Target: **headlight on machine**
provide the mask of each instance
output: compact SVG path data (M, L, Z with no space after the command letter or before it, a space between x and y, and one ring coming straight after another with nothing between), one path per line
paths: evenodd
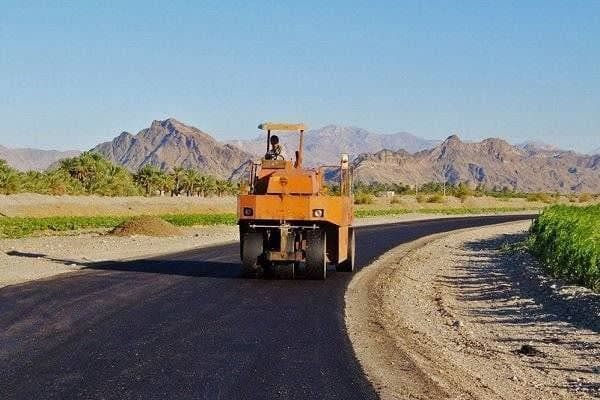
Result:
M313 213L313 217L320 218L324 216L324 210L322 209L315 209L311 212Z
M253 209L248 207L244 207L246 208L243 208L243 214L245 217L249 217L253 215Z

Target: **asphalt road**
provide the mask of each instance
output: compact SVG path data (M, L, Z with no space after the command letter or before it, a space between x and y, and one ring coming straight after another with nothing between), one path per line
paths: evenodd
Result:
M160 259L92 264L89 269L64 276L0 289L0 399L72 399L77 398L116 399L371 399L377 397L356 360L344 326L344 292L352 274L332 272L327 281L241 280L237 244L229 244L164 256ZM357 265L364 266L390 248L432 233L528 218L532 216L493 216L434 220L364 227L357 230Z

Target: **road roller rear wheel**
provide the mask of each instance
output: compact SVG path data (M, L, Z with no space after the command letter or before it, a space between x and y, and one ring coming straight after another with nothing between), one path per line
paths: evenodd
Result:
M243 235L241 239L242 241L241 248L242 246L242 273L244 277L251 278L257 278L263 275L264 271L261 265L263 250L263 234L259 232L248 232Z
M342 272L355 272L355 234L354 229L350 228L349 227L348 244L348 250L347 259L337 265L336 270Z
M321 280L325 279L327 274L326 243L326 235L324 231L318 230L311 230L313 231L308 231L306 241L306 276L308 279Z

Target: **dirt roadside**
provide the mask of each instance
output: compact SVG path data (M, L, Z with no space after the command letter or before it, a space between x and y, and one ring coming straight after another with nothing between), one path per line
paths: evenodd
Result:
M167 253L176 252L239 240L238 226L207 226L183 229L183 235L174 237L158 237L140 236L122 237L109 235L101 232L96 232L71 235L33 237L17 239L0 239L0 287L11 285L48 277L85 268L85 263L146 257Z
M529 223L518 222L437 235L396 248L356 275L346 293L346 322L351 341L363 368L383 399L583 399L600 398L600 296L586 289L565 285L544 277L534 259L525 252L506 250L508 244L522 240Z
M81 216L95 216L110 215L123 216L169 214L228 212L235 212L236 198L232 196L216 197L189 197L185 196L175 197L166 196L148 197L137 196L125 197L107 197L94 195L84 196L55 196L27 193L8 195L0 195L0 216L17 217Z

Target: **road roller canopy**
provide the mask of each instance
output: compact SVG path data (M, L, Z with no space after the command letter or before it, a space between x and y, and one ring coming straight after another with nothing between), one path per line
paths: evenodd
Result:
M258 129L269 131L305 131L305 125L302 123L295 123L297 124L289 123L281 123L265 122L258 125Z

